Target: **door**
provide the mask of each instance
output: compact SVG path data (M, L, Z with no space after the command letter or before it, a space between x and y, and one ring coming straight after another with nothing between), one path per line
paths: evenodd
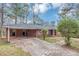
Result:
M22 32L22 36L26 36L26 33L24 32Z
M28 36L28 32L25 30L22 31L22 36L27 37Z

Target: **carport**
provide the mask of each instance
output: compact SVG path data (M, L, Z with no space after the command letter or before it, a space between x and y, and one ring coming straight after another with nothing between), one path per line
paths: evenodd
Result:
M40 31L42 30L40 29L48 29L48 32L50 36L51 36L55 35L55 31L54 33L55 28L52 26L45 26L41 25L29 24L14 24L12 25L6 25L2 26L6 29L6 36L8 39L9 42L11 36L12 37L36 37L37 34L36 33Z

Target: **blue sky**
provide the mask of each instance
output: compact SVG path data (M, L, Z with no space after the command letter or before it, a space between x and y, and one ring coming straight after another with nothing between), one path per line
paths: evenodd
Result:
M42 14L40 14L40 16L43 20L48 21L54 21L58 20L58 15L59 17L58 12L58 8L53 8L49 9L49 10Z
M59 19L59 15L58 14L60 10L60 8L62 4L53 4L49 3L51 4L36 4L34 5L35 13L38 13L37 9L38 10L40 10L39 13L39 17L44 20L47 21L57 21ZM38 9L38 8L39 8L40 9Z

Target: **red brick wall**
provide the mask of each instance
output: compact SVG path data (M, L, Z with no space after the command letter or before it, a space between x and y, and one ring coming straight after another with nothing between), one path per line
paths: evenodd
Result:
M22 34L23 32L27 33L26 36L27 37L36 37L36 32L40 30L36 29L28 29L28 30L16 29L16 33L15 36L17 37L24 36ZM11 33L13 29L10 29L10 35L11 37Z
M27 36L24 37L36 37L37 34L35 34L39 31L40 31L42 30L34 29L30 29L24 30L20 29L16 29L15 37L22 37L23 35L22 34L23 32L27 32ZM56 33L58 33L54 30L51 31L52 33L52 35L49 33L47 34L50 36L56 36ZM13 29L10 29L10 35L11 37L11 33ZM5 31L7 32L7 30ZM47 30L49 31L51 30ZM8 34L9 33L7 33L7 34Z
M28 34L28 37L36 37L37 33L36 35L37 31L41 31L37 29L31 29L33 30L29 29L27 30L26 30Z

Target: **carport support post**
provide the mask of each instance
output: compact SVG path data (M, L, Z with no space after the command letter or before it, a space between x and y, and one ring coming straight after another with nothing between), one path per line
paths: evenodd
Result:
M10 29L8 27L8 43L10 40Z

